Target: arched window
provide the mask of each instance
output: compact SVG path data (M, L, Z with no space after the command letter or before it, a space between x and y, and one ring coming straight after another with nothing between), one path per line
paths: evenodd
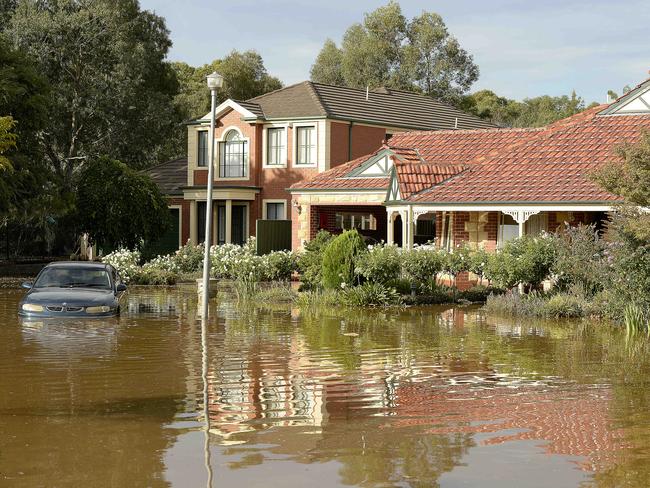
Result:
M224 135L223 139L219 144L219 177L224 178L236 178L247 177L248 161L248 151L247 142L236 129L231 129Z

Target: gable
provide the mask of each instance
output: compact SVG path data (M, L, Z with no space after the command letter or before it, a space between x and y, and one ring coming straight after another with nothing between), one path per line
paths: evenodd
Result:
M646 114L650 113L650 80L647 80L611 104L611 105L599 114L603 115L617 115Z
M370 158L364 163L349 173L347 177L373 178L389 176L393 167L393 161L391 155L392 153L388 150L383 150L376 155Z
M392 202L401 201L401 194L398 181L397 172L393 169L391 172L391 177L386 199L386 202Z

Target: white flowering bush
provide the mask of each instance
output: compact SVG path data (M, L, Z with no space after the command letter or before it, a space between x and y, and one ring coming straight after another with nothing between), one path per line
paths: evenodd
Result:
M292 251L274 251L262 256L265 279L271 281L287 281L291 279L293 272L297 270L297 257Z
M443 257L440 250L427 246L419 246L409 250L402 251L402 269L405 277L414 283L419 284L430 283L443 270Z
M104 263L112 265L118 272L124 282L129 283L136 278L140 270L139 262L141 257L140 252L136 250L132 251L125 249L119 249L109 254L108 254L101 259Z
M181 266L178 264L177 255L168 255L160 256L160 255L155 258L144 264L142 267L145 270L155 269L178 274L181 272Z
M398 247L394 245L380 245L368 246L368 252L358 255L356 261L355 272L363 277L370 282L386 284L391 282L399 278L401 269L401 260L400 251Z
M194 272L201 271L204 257L204 244L193 245L188 242L183 246L177 250L175 254L171 255L171 260L173 260L175 267L175 271L179 273L192 273ZM167 263L161 263L164 265Z

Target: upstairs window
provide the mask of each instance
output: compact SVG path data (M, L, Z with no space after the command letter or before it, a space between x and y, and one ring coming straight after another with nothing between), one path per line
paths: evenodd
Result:
M285 153L286 155L285 138L285 128L269 128L267 131L267 165L271 166L276 165L284 165L286 160Z
M208 131L197 131L198 142L198 146L197 165L201 167L206 167L208 160Z
M225 136L223 141L219 142L219 178L244 178L248 176L248 143L240 135L236 130L230 130Z
M297 127L296 132L297 145L296 158L296 164L301 165L307 165L316 164L317 161L316 156L316 131L314 126L304 126L302 127Z

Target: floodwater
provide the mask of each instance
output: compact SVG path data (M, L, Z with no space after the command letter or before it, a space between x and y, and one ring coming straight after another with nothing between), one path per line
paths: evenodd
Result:
M475 308L410 308L394 311L301 311L289 306L236 308L232 297L221 293L202 335L193 289L140 289L131 290L128 310L120 318L100 321L20 322L15 313L21 291L0 290L0 486L5 487L262 487L403 486L426 487L648 486L650 482L650 347L644 337L626 338L624 332L602 324L535 322L486 316Z

